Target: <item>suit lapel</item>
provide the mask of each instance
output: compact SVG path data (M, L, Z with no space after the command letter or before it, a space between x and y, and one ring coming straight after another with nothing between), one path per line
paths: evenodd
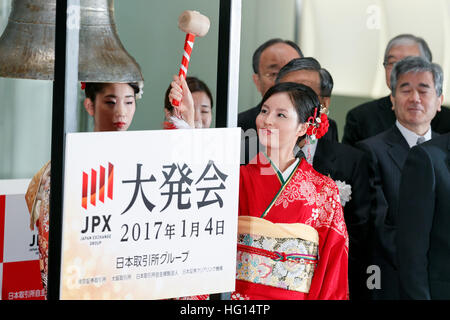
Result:
M335 176L333 169L335 168L334 163L336 159L335 153L332 149L332 145L331 141L319 139L317 143L318 143L315 153L313 161L313 168L317 171L325 175Z
M379 100L378 99L378 104L379 112L377 112L377 115L380 122L383 123L384 127L387 128L391 127L395 122L396 119L394 111L392 109L392 103L390 99L390 95L388 96L383 98Z
M447 141L448 139L447 148L447 165L450 171L450 134L447 134L448 138Z
M391 147L388 149L388 153L393 161L398 167L401 171L408 154L409 150L409 146L404 138L396 126L394 125L390 131L385 138L387 144Z

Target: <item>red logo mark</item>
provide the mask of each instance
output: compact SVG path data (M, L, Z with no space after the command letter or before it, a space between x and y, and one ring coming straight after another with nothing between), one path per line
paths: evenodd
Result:
M114 165L108 162L108 169L107 184L105 182L106 174L105 176L106 170L104 166L100 166L99 175L98 191L97 188L97 171L91 168L91 174L89 180L89 174L85 172L82 173L82 207L87 210L88 200L89 197L91 205L96 206L97 192L98 194L98 200L104 203L105 197L106 184L107 186L107 197L112 200L113 198L113 183ZM89 183L90 181L90 194L88 193Z

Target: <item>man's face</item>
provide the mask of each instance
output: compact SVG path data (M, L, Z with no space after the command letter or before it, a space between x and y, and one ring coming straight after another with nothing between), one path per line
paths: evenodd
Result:
M390 77L393 66L395 63L409 56L420 56L420 50L417 44L411 45L400 45L392 47L388 53L387 60L387 64L385 67L386 84L390 90Z
M253 80L255 84L257 89L261 94L263 96L267 90L275 84L275 80L280 69L291 60L296 58L300 58L299 54L294 48L287 44L283 43L276 43L263 51L260 57L259 66L259 74L253 74Z
M326 108L328 108L330 99L327 97L322 97L320 90L320 76L318 72L314 70L296 70L298 71L293 71L286 74L280 79L280 82L292 82L305 85L311 88L317 95L322 105Z
M431 121L435 116L437 111L440 111L443 98L443 96L437 96L434 83L433 77L431 72L428 71L424 72L411 72L403 74L399 76L395 90L395 97L391 97L392 105L398 121L404 126L417 134L422 135L429 129Z

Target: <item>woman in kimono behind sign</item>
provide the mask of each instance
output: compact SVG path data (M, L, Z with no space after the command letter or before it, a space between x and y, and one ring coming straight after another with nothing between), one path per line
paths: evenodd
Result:
M84 101L84 106L89 115L93 116L94 122L94 131L123 131L127 130L133 119L136 106L136 99L140 98L142 94L142 88L136 83L82 83L82 89L85 90L86 99ZM46 296L47 289L48 267L49 214L50 208L50 162L47 162L33 178L30 183L25 197L30 215L30 227L33 231L35 224L38 229L38 237L40 268L44 291Z
M313 90L306 86L294 83L279 83L268 90L261 103L261 110L256 120L259 139L262 145L266 147L266 152L260 152L247 166L241 166L240 173L238 239L236 291L230 296L234 299L348 299L348 236L339 197L339 191L333 180L315 171L304 158L295 158L293 152L294 147L299 139L312 138L319 138L324 135L327 129L327 116L320 113L320 102ZM172 85L171 98L181 99L180 112L191 127L193 120L192 99L182 81L176 78Z
M203 81L196 77L190 77L186 77L186 82L192 95L195 113L194 123L196 128L210 128L212 121L213 98L209 88ZM173 107L169 98L169 94L172 87L170 84L165 93L164 100L164 105L165 121L163 124L164 129L176 129L178 120L176 113L175 107ZM190 128L187 124L185 128Z

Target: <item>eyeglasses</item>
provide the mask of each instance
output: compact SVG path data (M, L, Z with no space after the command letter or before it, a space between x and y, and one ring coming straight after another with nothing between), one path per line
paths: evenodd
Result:
M271 80L275 80L278 74L278 72L268 72L261 75Z
M383 62L383 66L386 68L392 68L393 66L397 61L385 62L387 61Z

